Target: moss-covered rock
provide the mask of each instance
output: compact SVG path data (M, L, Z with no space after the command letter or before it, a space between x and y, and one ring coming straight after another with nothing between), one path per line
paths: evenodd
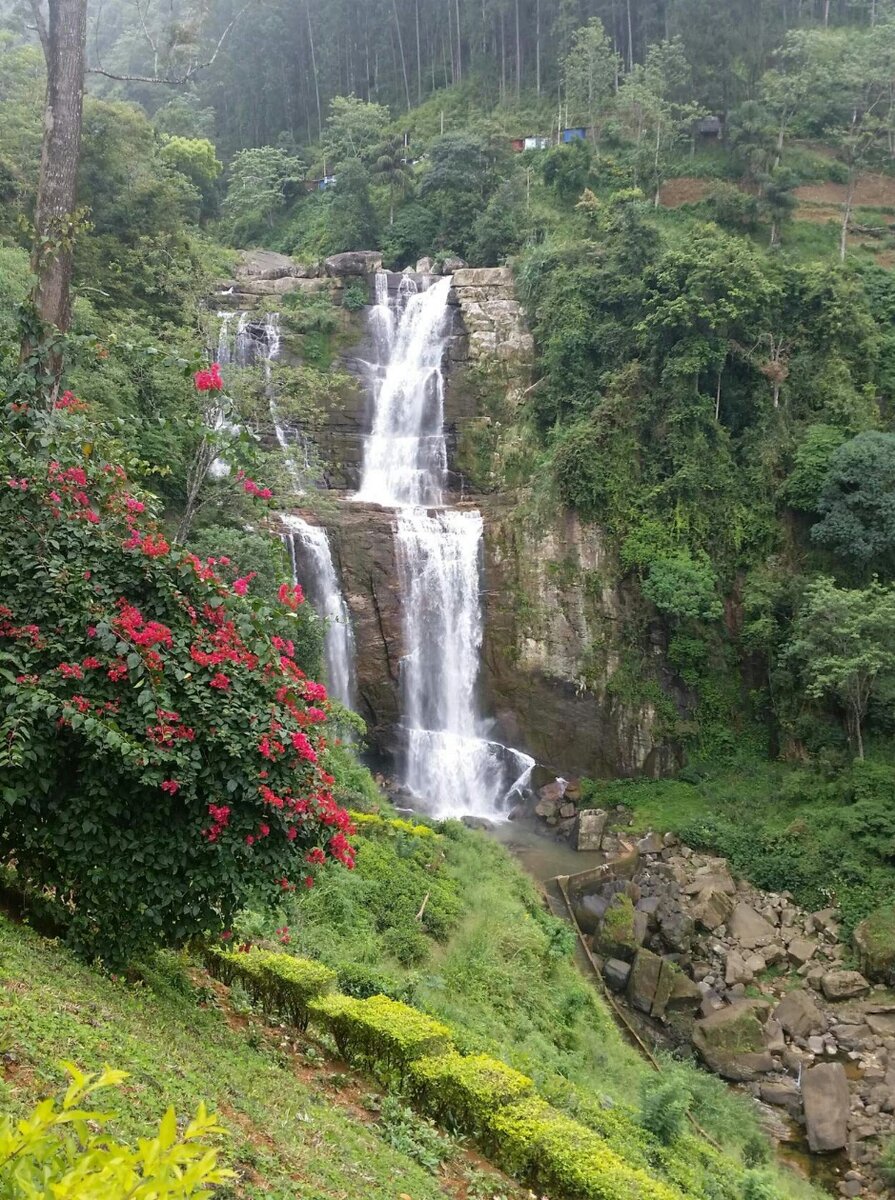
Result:
M754 1079L757 1075L774 1069L774 1060L766 1048L763 1028L751 1001L742 1001L719 1010L694 1024L693 1035L694 1047L710 1069L730 1080L747 1081Z
M622 892L614 896L604 916L598 931L594 936L594 948L600 954L608 958L614 958L630 961L634 958L642 941L642 932L638 927L634 906L630 897Z
M856 927L853 934L853 939L862 972L870 979L895 985L895 904L888 904L878 908Z

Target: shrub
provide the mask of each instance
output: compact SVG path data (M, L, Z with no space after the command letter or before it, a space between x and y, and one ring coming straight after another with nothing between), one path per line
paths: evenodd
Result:
M539 1190L563 1195L567 1200L628 1200L632 1195L641 1200L674 1200L679 1194L638 1168L629 1166L596 1134L536 1097L497 1109L488 1120L485 1137L491 1154L506 1170L523 1177Z
M350 312L355 312L364 308L369 302L369 291L365 284L357 282L352 282L345 287L342 298L342 306Z
M665 1145L670 1145L679 1138L686 1126L686 1120L691 1101L691 1096L678 1080L671 1079L657 1084L655 1080L644 1081L641 1105L641 1124Z
M217 1152L205 1143L207 1137L225 1132L214 1115L208 1114L202 1105L181 1134L173 1108L167 1111L154 1138L141 1140L136 1150L111 1138L105 1129L111 1114L96 1111L94 1102L86 1103L99 1091L122 1083L127 1073L106 1069L99 1075L85 1076L71 1064L65 1064L72 1080L62 1100L43 1099L26 1119L19 1121L8 1115L0 1116L0 1194L13 1200L41 1195L95 1197L104 1200L176 1200L209 1195L208 1189L233 1177L233 1172L217 1166Z
M258 884L274 892L312 878L318 866L333 859L353 865L350 816L334 802L323 730L329 713L326 691L297 667L290 632L299 620L301 589L285 582L271 601L251 598L249 576L234 580L226 563L205 562L169 542L149 513L151 498L137 496L122 468L101 460L94 425L73 406L38 418L13 412L14 429L0 443L6 463L0 497L0 630L0 766L5 784L0 799L0 856L14 859L21 881L64 897L69 939L82 951L122 963L148 945L179 944L210 929L224 930ZM249 480L256 496L267 492Z
M338 971L338 988L347 995L362 999L378 994L387 996L392 999L407 1001L409 988L395 977L377 968L361 963L350 963L340 967Z
M442 1056L421 1058L410 1065L409 1084L412 1093L422 1108L442 1124L466 1134L475 1135L482 1130L494 1109L529 1095L533 1089L532 1079L485 1055L462 1056L454 1051Z
M278 1013L302 1030L306 1027L308 1019L308 1002L330 990L336 981L336 973L320 963L286 954L255 949L247 953L226 951L216 947L208 947L205 955L207 967L212 975L229 985L239 982L254 1000L261 1004L267 1011Z
M447 1026L408 1006L380 995L361 1000L335 994L310 1001L308 1007L312 1018L324 1026L333 1037L340 1052L350 1059L357 1060L370 1066L394 1070L403 1075L412 1061L423 1056L439 1053L449 1048L451 1033Z

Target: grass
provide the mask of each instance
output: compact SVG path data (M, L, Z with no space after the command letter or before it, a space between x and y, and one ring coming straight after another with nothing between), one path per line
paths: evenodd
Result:
M765 890L792 892L797 902L809 909L838 905L847 931L890 897L895 863L895 817L891 810L895 768L881 757L828 773L750 758L721 767L689 768L687 780L589 782L585 789L588 805L604 807L620 804L632 809L635 831L674 831L694 847L728 856L735 871Z
M289 1057L253 1023L234 1025L211 1000L212 993L195 988L177 957L162 954L139 987L111 978L74 960L65 949L0 916L0 1013L5 1061L0 1067L0 1107L22 1114L41 1096L57 1090L65 1076L58 1063L65 1058L92 1072L106 1063L131 1072L119 1098L115 1132L129 1141L145 1136L170 1103L185 1117L203 1100L217 1108L232 1135L224 1155L238 1174L239 1185L232 1195L282 1200L364 1196L393 1200L396 1180L416 1200L431 1200L444 1194L437 1180L413 1157L380 1136L376 1127L335 1104L317 1083L299 1079Z
M597 992L575 966L569 927L546 913L536 887L503 848L485 836L448 821L439 837L420 837L388 827L364 825L356 872L330 872L310 894L287 900L278 912L247 914L240 936L268 937L288 923L293 951L319 957L339 972L339 987L359 995L383 989L448 1023L462 1052L489 1054L533 1078L542 1096L587 1124L597 1120L597 1129L623 1155L638 1136L641 1096L656 1080L650 1068L622 1036ZM693 1096L693 1116L724 1147L731 1171L750 1164L759 1144L767 1154L752 1104L689 1062L667 1062L665 1071ZM684 1190L701 1196L712 1170L701 1163L694 1139L680 1147L665 1176L672 1181L684 1173L696 1179ZM786 1172L776 1181L780 1197L813 1194ZM616 1114L611 1137L602 1125L607 1111ZM422 920L415 918L428 894Z

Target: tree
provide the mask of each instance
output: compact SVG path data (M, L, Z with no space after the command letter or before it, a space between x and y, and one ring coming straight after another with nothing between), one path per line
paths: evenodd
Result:
M828 475L832 457L846 439L846 434L836 427L823 424L814 424L805 430L793 456L793 467L783 486L783 497L793 507L806 512L817 512L818 501L825 481Z
M190 138L176 135L168 138L163 144L160 157L190 181L201 196L202 215L206 217L213 214L217 200L217 181L223 170L223 165L217 158L214 144L206 138Z
M330 110L321 140L326 162L326 170L330 172L337 171L342 164L351 159L360 159L369 165L374 161L377 149L383 143L385 131L390 119L388 109L382 105L362 100L354 95L334 97L330 104Z
M485 138L472 132L449 133L432 142L428 157L428 168L422 178L419 193L434 211L439 225L438 246L465 255L471 243L475 220L496 186L498 154L493 145Z
M666 176L670 155L676 144L691 133L693 124L702 114L700 107L691 99L691 72L680 39L660 42L650 46L644 63L636 65L624 79L618 101L635 125L638 148L639 173L644 186L653 195L654 205L658 206L661 185Z
M32 330L23 340L22 359L35 375L44 369L41 359L47 355L50 399L57 397L63 361L58 337L69 331L71 319L70 289L73 267L73 245L79 222L76 207L85 64L86 0L48 0L48 19L36 0L31 0L47 65L47 76L40 172L35 213L32 267L35 277L33 300L35 315L42 328Z
M829 461L829 467L816 506L823 519L811 529L812 540L862 567L891 573L895 568L895 433L868 431L858 435L836 449Z
M773 156L775 140L775 129L771 114L758 101L746 101L731 113L727 129L728 141L743 167L745 178L753 184L760 184L763 177L767 175Z
M395 136L382 144L376 152L373 173L374 178L387 186L389 199L389 225L394 225L395 209L395 198L398 193L404 197L413 180L413 170L408 160L407 151L400 136Z
M300 182L304 175L304 163L273 145L240 150L230 164L227 194L222 206L223 215L230 223L236 238L257 236L261 228L272 228L276 217L285 207L290 189Z
M562 63L562 75L567 111L573 123L581 122L591 127L596 138L599 114L605 109L616 88L622 65L620 57L614 49L601 21L596 18L574 32L571 48Z
M871 699L890 687L895 676L895 589L883 587L875 578L865 589L840 589L829 577L818 577L807 587L802 606L793 625L793 635L784 654L801 670L808 696L817 699L830 695L845 707L848 738L859 759L864 759L863 726Z
M355 158L344 163L339 171L335 185L328 197L328 209L326 217L325 254L332 254L363 247L371 248L379 242L379 223L370 196L370 175L361 162Z

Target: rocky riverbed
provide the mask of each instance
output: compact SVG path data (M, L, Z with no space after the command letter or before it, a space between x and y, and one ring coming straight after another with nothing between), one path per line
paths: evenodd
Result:
M851 946L844 941L836 908L807 912L787 893L765 893L734 877L726 860L696 852L669 833L655 830L631 842L624 838L630 815L621 810L578 809L575 788L558 782L541 788L535 810L545 829L591 855L599 849L616 868L569 880L576 919L588 939L608 987L665 1038L693 1049L707 1068L750 1091L759 1101L782 1111L803 1131L811 1153L844 1156L836 1184L841 1195L880 1194L885 1188L875 1169L883 1146L895 1135L895 994L856 971Z

